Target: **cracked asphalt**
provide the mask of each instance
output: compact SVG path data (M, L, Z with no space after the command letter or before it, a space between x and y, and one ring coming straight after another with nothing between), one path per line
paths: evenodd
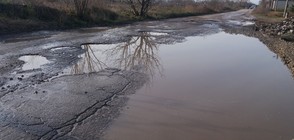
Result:
M125 95L133 93L144 84L146 77L143 73L122 71L117 69L105 69L105 70L95 73L84 75L65 76L31 87L16 90L12 94L6 95L1 98L1 114L0 118L1 130L1 139L75 139L98 139L104 129L114 117L118 115L119 109L124 105L127 100Z

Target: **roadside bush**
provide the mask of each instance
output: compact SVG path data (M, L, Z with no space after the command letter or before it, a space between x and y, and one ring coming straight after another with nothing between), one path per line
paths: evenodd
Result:
M57 10L58 9L54 9L47 7L43 7L43 6L41 7L34 7L34 11L36 12L35 15L38 19L46 21L53 20L58 20L61 15L64 14L66 14L62 12Z
M58 10L47 7L40 7L29 5L25 5L7 4L1 4L0 2L0 14L4 16L12 18L29 19L37 19L46 21L51 20L57 20L62 13L59 11Z
M211 9L213 9L213 11L219 12L223 11L224 7L224 3L220 1L216 0L212 0L208 1L205 3L207 6L208 7Z
M254 13L257 14L264 15L268 14L271 10L268 8L261 6L256 6L258 7L254 9Z
M96 7L94 7L91 9L91 13L92 19L96 20L106 21L113 20L111 21L118 19L119 15L116 13L110 10L102 8Z
M31 7L19 5L8 4L4 4L0 3L0 13L4 16L18 18L26 19L30 17L30 16L34 14L34 12L31 8Z
M74 3L77 16L81 19L87 19L87 15L89 11L88 7L89 3L89 0L74 0Z
M195 9L195 13L202 14L208 14L215 13L215 9L214 11L212 8L211 9L209 5L205 4L198 4L197 6L196 4L194 11Z
M254 9L254 13L256 14L265 15L269 13L271 11L269 7L267 7L267 1L265 0L261 0L258 6L256 6L258 7Z

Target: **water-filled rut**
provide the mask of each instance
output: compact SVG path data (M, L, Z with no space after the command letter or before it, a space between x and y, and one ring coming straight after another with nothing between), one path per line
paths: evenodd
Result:
M189 140L201 139L202 140L220 139L231 140L243 140L253 139L259 140L294 139L294 111L292 107L294 106L294 86L294 82L290 72L287 68L275 54L269 51L265 45L255 38L221 32L215 34L203 36L187 37L184 42L180 43L165 45L157 45L154 55L159 62L158 68L153 68L153 75L149 82L134 95L131 96L126 108L105 134L104 139L109 140L119 139L136 140L161 140L165 139L174 140L182 139ZM154 61L151 58L147 61Z

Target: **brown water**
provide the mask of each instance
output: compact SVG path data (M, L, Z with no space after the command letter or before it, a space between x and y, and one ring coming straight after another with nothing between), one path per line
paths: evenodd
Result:
M294 140L294 81L286 66L256 38L252 38L241 35L232 35L222 32L216 34L200 37L188 37L185 42L169 45L157 45L153 51L154 57L140 57L138 59L148 58L142 61L138 60L138 64L150 64L142 62L155 62L152 58L156 58L156 65L149 67L152 72L153 77L148 84L137 92L135 95L131 95L127 106L122 112L121 116L117 118L107 131L103 139L108 140L217 140Z

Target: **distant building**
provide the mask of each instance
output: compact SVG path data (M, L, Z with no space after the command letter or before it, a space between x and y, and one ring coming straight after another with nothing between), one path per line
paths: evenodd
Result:
M286 0L273 0L272 7L271 8L275 10L283 10L285 8ZM288 5L290 8L293 4L294 6L294 0L289 0Z

